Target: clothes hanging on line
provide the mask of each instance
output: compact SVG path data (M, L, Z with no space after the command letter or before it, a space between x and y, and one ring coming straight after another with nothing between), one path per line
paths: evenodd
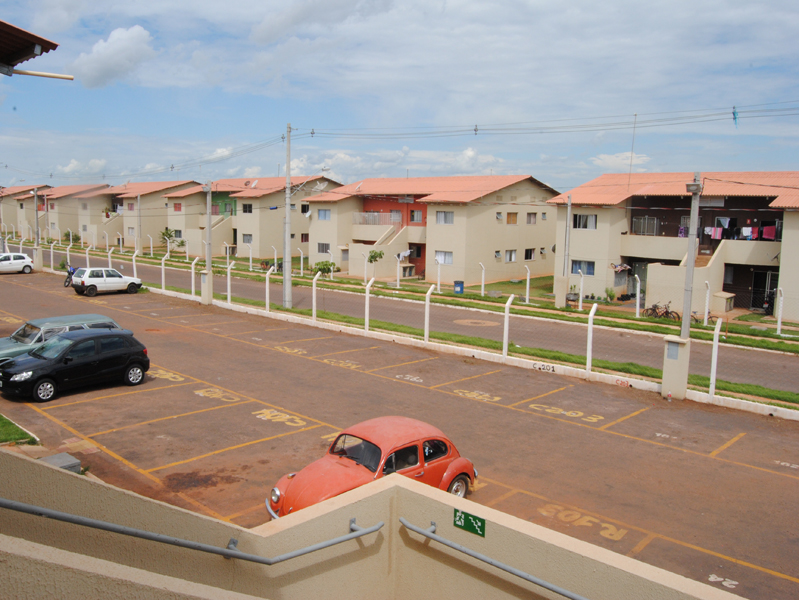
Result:
M723 228L719 227L714 227L712 233L711 238L715 240L719 240L722 239L722 234Z
M763 226L763 234L762 239L767 240L774 240L776 237L776 226Z

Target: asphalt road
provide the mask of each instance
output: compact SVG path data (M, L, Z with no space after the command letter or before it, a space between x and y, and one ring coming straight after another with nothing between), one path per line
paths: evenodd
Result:
M21 320L55 314L102 312L131 328L148 347L154 366L140 387L104 386L66 394L49 403L35 405L19 399L0 397L0 411L35 433L54 451L70 451L107 482L250 528L268 519L262 501L280 474L300 468L322 454L331 437L344 426L379 415L398 414L423 419L443 429L480 470L480 479L469 499L750 599L791 599L799 596L799 521L794 517L799 494L799 424L690 402L668 402L651 393L586 382L552 373L524 370L256 317L151 294L80 297L63 287L59 276L37 274L0 277L0 334L8 335Z
M721 380L738 383L751 383L774 389L793 391L799 389L799 356L780 353L757 351L721 344L719 350L717 377ZM596 327L593 336L593 358L623 363L628 362L663 369L664 343L661 335ZM587 327L583 325L511 315L509 339L514 343L523 346L553 350L584 356L586 352ZM431 305L431 330L485 338L501 342L503 333L503 315L496 313ZM420 328L424 326L424 306L422 302L397 301L385 298L372 297L370 303L370 318ZM317 309L364 318L364 295L318 289ZM691 349L690 373L710 376L712 345L694 340ZM263 283L233 278L231 286L233 296L264 301L265 293ZM166 268L165 284L188 289L192 286L190 272ZM138 264L137 274L145 282L157 286L161 285L161 268L157 266ZM308 287L293 287L293 307L308 309L312 308L312 290ZM282 303L282 285L271 284L269 297L273 303ZM225 293L227 288L226 277L215 276L215 293ZM85 254L72 252L72 265L85 266ZM132 266L112 256L114 266L126 265L122 272L132 274ZM107 265L107 259L92 258L92 265ZM199 276L195 274L197 294L200 288ZM55 264L61 260L57 250L54 254ZM45 251L45 259L49 264L49 251Z

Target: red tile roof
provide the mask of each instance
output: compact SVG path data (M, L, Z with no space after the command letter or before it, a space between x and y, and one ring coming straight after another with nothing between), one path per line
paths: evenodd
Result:
M105 189L109 187L107 184L91 184L87 185L58 186L41 193L51 200L62 198L74 195L82 195L89 192Z
M134 198L138 195L144 195L168 190L172 188L191 183L198 183L191 180L184 181L158 182L131 182L123 185L111 187L103 193L109 193L119 198Z
M27 185L25 186L12 186L0 189L0 197L10 196L29 191L31 191L35 188L38 188L44 190L50 189L50 186L44 185Z
M570 194L574 205L616 205L634 196L690 196L684 186L694 180L694 173L657 173L605 174L589 182L549 200L550 204L566 204ZM703 197L719 197L726 196L774 198L770 206L776 208L799 208L799 172L702 172Z
M240 192L231 195L231 197L240 198L256 198L265 196L281 190L285 191L286 177L274 177L272 178L259 178L256 184ZM315 176L299 176L291 178L291 185L296 186L307 182L320 181L328 181L325 176L317 175ZM314 186L305 186L308 191L312 190Z
M479 199L522 181L529 180L555 193L555 190L527 175L499 175L495 176L458 176L446 177L365 179L307 199L314 202L331 202L354 196L415 196L418 202L441 203L465 203Z
M47 39L0 20L0 63L15 66L37 56L34 49L36 45L40 45L41 55L57 48L58 44Z

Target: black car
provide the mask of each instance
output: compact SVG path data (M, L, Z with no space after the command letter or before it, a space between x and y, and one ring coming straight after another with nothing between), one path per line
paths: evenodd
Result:
M0 392L33 397L34 401L43 402L52 400L59 391L107 381L123 381L128 385L141 384L150 365L146 347L134 337L130 330L101 330L91 329L65 332L52 338L34 350L16 357L0 366Z

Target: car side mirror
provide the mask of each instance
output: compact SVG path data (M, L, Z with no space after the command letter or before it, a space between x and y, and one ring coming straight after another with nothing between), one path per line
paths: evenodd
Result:
M73 361L73 358L70 356L66 356L63 360L64 364L67 364Z

